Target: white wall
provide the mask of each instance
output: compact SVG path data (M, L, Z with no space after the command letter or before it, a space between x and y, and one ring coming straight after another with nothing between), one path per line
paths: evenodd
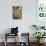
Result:
M6 30L6 33L8 28L9 28L18 26L19 28L19 32L30 32L31 35L32 33L32 31L30 27L32 24L36 24L36 0L0 0L0 34L4 33ZM12 17L12 6L15 6L18 5L22 6L22 20L13 20Z

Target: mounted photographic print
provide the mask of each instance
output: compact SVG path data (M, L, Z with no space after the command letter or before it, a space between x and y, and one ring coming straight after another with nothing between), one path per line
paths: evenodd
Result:
M13 6L13 17L12 15L13 19L22 19L22 6Z

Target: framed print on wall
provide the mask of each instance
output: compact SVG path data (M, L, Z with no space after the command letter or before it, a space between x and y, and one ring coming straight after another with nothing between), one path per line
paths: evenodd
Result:
M40 18L43 17L43 18L46 17L46 0L37 0L37 14Z
M36 19L36 24L39 25L44 25L42 26L46 25L46 0L36 0L37 2L36 6L37 10Z
M13 12L13 16L12 14L13 19L22 19L22 6L14 6L12 8Z

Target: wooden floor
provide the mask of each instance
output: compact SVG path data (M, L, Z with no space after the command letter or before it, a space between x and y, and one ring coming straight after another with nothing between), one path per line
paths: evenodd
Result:
M15 46L15 43L11 43L13 42L7 44L9 45L6 46ZM29 46L37 46L37 43L32 43L34 42L30 43L31 45ZM0 41L0 46L5 46L3 41L2 44ZM46 46L46 43L43 43L45 44L40 46ZM22 45L21 44L21 46L22 46ZM24 46L25 46L25 45L24 44Z

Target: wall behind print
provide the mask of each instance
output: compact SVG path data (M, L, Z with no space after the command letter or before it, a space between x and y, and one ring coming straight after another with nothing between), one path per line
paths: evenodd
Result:
M7 29L9 28L18 26L19 28L19 32L30 32L31 36L32 34L32 28L31 30L30 25L35 24L36 24L36 0L0 0L0 34L5 33L3 32L8 32ZM22 6L22 19L20 20L13 20L12 17L12 6Z

